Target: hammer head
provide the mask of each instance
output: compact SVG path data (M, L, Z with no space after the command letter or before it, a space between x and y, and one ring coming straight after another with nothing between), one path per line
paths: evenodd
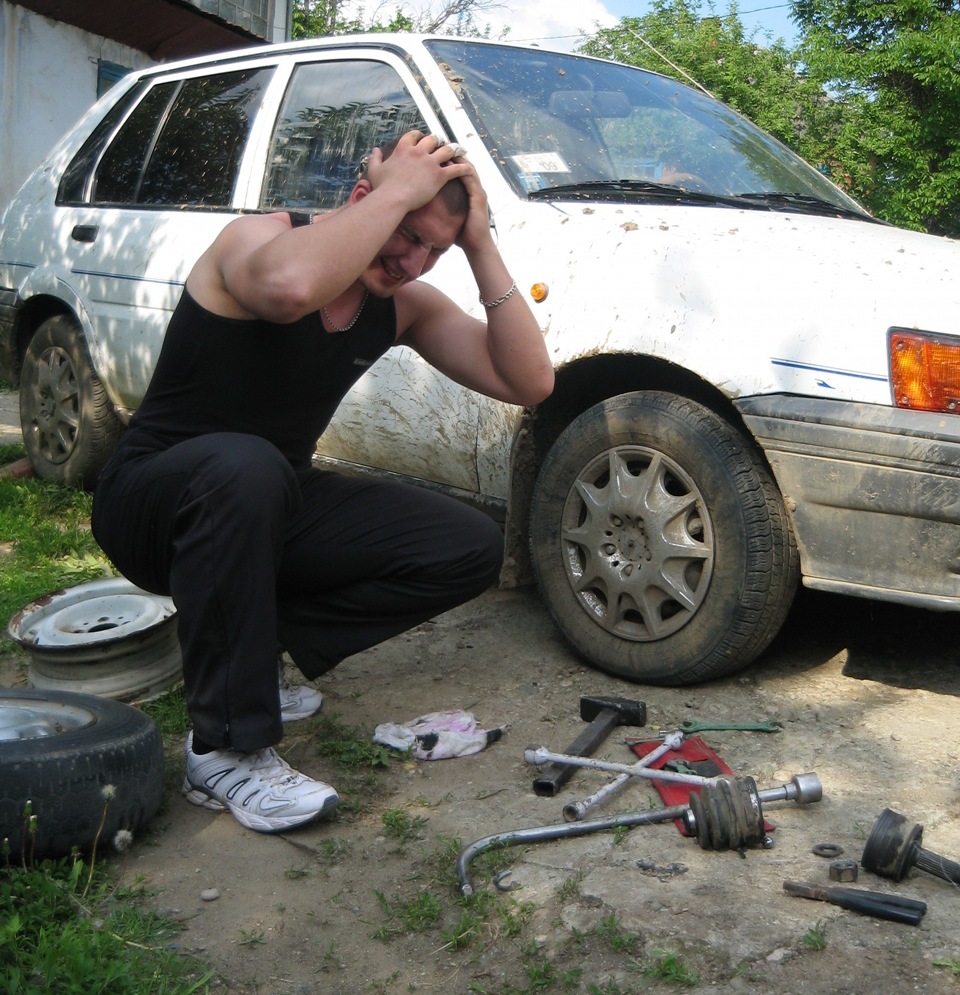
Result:
M613 713L611 717L616 719L616 724L642 726L646 724L646 704L642 701L600 696L582 696L580 700L580 716L583 721L590 722L603 713Z

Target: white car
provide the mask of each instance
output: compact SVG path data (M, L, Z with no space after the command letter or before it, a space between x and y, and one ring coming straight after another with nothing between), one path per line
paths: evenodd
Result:
M464 146L486 186L500 249L541 323L558 373L554 395L534 410L522 410L477 396L440 377L404 347L392 350L361 379L318 444L318 457L363 470L395 473L481 503L505 521L507 584L535 576L556 622L579 654L605 670L647 683L683 684L733 671L758 656L779 630L800 579L810 587L940 609L960 609L960 244L878 223L823 176L723 105L665 77L605 61L477 40L376 34L257 48L130 73L55 148L8 206L0 234L0 376L20 384L24 443L41 476L91 485L149 381L168 319L195 258L231 218L244 211L325 210L342 202L368 149L416 126ZM452 252L428 277L466 307L481 313L467 265Z

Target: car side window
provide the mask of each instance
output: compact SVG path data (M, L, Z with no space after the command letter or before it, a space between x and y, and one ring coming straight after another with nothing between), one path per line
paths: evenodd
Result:
M276 68L270 66L183 80L162 81L154 85L127 118L96 162L90 153L74 161L89 163L94 170L91 184L79 183L75 174L71 189L89 189L89 195L79 202L116 206L179 206L222 208L230 206L242 156L264 89Z
M393 68L377 61L343 60L299 65L293 74L273 134L260 204L263 210L299 208L329 209L342 205L361 172L361 159L372 149L412 129L428 130L416 103Z

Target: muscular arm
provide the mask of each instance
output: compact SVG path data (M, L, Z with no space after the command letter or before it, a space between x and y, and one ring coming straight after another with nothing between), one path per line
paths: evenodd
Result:
M385 162L377 149L371 155L368 180L360 180L346 205L316 219L314 224L292 229L287 215L244 216L229 224L200 259L186 283L191 294L203 306L221 315L241 318L258 317L281 323L290 323L337 298L354 283L408 212L428 203L448 180L469 170L467 164L450 162L452 150L445 146L434 148L434 142L422 143L419 131L403 135L392 155Z

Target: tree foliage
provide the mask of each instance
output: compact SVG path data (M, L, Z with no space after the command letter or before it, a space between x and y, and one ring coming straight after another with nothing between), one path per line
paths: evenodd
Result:
M836 106L834 144L837 159L845 167L853 193L882 217L897 224L943 234L960 235L960 4L951 0L795 0L794 17L803 34L799 49L810 81L827 91Z
M502 0L445 0L436 11L433 4L426 3L415 11L402 4L392 10L376 3L369 13L367 8L349 0L293 0L292 37L296 39L368 32L385 32L408 31L489 37L491 30L489 24L481 27L477 19L484 13L503 6Z

